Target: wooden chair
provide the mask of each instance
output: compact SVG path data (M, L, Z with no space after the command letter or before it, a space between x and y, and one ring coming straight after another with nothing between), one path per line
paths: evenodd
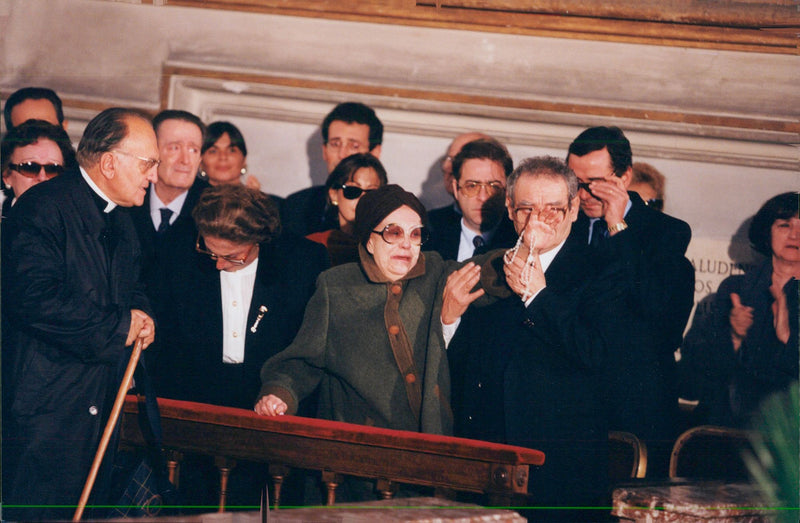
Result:
M735 481L748 481L748 473L747 468L742 458L742 453L752 449L748 437L748 431L727 427L707 425L701 425L688 430L679 436L675 443L671 454L669 474L670 478L684 478Z
M647 449L645 443L632 433L617 431L609 431L609 479L612 484L633 478L645 478L647 466Z

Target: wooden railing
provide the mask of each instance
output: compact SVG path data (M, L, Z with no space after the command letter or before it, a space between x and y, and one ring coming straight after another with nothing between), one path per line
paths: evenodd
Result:
M193 453L214 456L221 472L220 512L224 509L227 473L236 460L268 463L275 487L275 505L280 503L280 485L288 467L323 471L322 477L328 488L328 504L335 502L333 491L341 474L375 479L384 497L390 497L395 483L406 483L456 491L487 493L490 504L510 505L512 501L527 495L529 467L543 465L545 457L541 451L460 438L384 429L331 421L290 416L265 417L246 410L159 398L164 449L169 453ZM145 445L138 419L137 397L129 396L126 400L121 423L122 444L136 446Z

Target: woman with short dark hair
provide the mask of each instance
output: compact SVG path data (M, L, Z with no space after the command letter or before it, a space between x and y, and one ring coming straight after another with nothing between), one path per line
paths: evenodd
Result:
M708 414L705 422L723 425L746 425L749 416L757 407L761 399L774 392L787 388L792 381L798 380L800 352L798 337L798 281L800 277L800 192L787 192L776 196L767 201L756 214L749 229L749 238L755 250L767 256L763 262L745 274L729 276L720 285L707 316L698 312L681 350L681 366L684 370L687 382L698 388L685 394L699 400L698 411Z
M74 151L68 135L61 127L42 120L29 120L7 132L0 143L0 155L2 162L0 169L4 184L4 191L11 204L32 186L52 178L66 170L77 168Z

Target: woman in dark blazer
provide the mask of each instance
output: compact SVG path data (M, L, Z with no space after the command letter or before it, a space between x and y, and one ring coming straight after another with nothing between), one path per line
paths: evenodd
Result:
M306 303L313 292L316 278L329 264L324 247L308 240L281 235L278 211L268 195L240 184L211 187L203 193L192 213L199 233L194 250L172 250L164 265L184 267L181 271L171 271L168 280L163 282L164 296L155 306L161 334L153 363L159 396L240 408L253 409L260 387L259 370L266 360L290 344L300 326Z
M788 192L776 196L767 201L755 215L749 231L749 238L755 250L767 256L763 262L743 275L731 275L720 284L709 312L697 315L681 349L680 366L686 387L682 396L699 400L698 417L701 422L723 425L745 426L761 400L771 393L788 388L791 383L798 380L798 362L800 358L798 336L798 283L800 273L800 192Z

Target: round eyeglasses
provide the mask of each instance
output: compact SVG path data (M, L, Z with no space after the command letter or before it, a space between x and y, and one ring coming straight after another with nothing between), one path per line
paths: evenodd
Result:
M413 246L418 246L426 242L429 237L429 231L423 226L417 226L406 232L403 227L397 224L389 224L381 230L373 230L372 233L380 235L385 242L391 245L401 243L407 235L410 242Z

